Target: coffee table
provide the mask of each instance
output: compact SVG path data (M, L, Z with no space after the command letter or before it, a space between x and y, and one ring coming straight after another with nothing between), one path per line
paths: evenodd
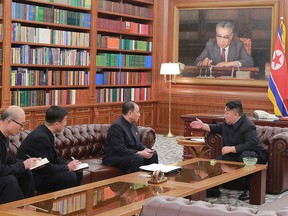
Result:
M149 176L151 173L142 171L125 175L76 187L59 191L0 205L0 215L19 215L23 216L58 215L98 215L102 216L127 215L133 215L139 213L144 203L153 196L158 195L163 195L181 197L186 197L200 193L202 194L205 190L239 178L248 175L250 176L250 204L260 204L265 203L266 183L266 165L258 165L247 167L244 163L224 161L218 161L213 165L210 164L210 159L196 158L183 161L174 164L183 168L180 172L166 174L168 181L158 184L148 184Z
M25 199L0 205L0 215L19 215L23 216L58 215L77 215L86 216L95 215L99 216L120 215L133 215L139 213L144 203L150 198L156 195L160 195L175 196L179 197L186 196L186 188L181 186L170 186L142 184L116 177L109 179L76 187Z
M266 187L266 165L257 164L253 166L247 166L243 163L237 162L216 160L216 165L211 165L210 163L211 159L197 158L187 160L183 161L173 164L182 167L182 171L178 173L167 174L164 176L168 177L168 181L161 184L164 186L168 185L173 187L182 186L187 188L187 193L191 193L188 195L194 195L201 192L205 191L205 190L240 178L245 176L249 176L249 180L250 204L254 204L259 205L265 203ZM133 182L145 183L148 180L142 177L144 172L136 172L138 173L133 173L122 176L122 178L128 181L133 179Z

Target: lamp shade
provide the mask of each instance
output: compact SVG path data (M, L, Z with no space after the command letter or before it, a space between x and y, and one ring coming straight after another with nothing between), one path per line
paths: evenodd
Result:
M162 63L161 65L160 74L163 75L175 75L180 74L180 70L179 65L178 63Z

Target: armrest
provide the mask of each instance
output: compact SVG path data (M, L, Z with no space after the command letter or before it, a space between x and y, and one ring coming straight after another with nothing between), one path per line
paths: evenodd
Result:
M210 133L206 133L205 138L205 139L206 144L210 150L210 158L217 158L218 155L221 155L221 151L223 144L223 140L221 135L219 134L215 134L208 132Z
M280 193L288 189L288 171L287 167L288 161L288 132L283 132L277 134L273 136L267 144L268 146L268 157L267 180L267 192L270 193Z
M140 137L141 140L146 147L151 149L155 143L156 139L156 134L154 129L150 127L138 126L138 129Z

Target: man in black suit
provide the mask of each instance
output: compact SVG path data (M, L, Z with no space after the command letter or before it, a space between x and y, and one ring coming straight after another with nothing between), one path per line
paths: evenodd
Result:
M152 150L145 147L140 138L136 124L138 122L140 115L139 107L135 102L130 101L124 103L122 107L122 116L113 123L110 127L108 131L107 138L107 142L104 148L103 164L116 167L120 169L129 171L130 172L134 172L139 171L139 167L143 165L147 165L153 163L158 163L158 156L156 152Z
M31 197L35 195L35 187L33 175L29 169L37 164L35 163L41 158L30 158L23 161L17 160L10 154L7 150L9 143L8 137L16 135L20 130L22 130L25 124L25 113L23 109L17 106L10 106L2 113L0 121L0 204L18 200L24 198Z
M195 65L202 66L208 66L213 65L217 67L254 67L254 62L251 56L247 52L242 41L233 37L234 25L230 22L222 21L216 25L216 38L210 39L206 44L205 48L200 55L195 59Z
M59 190L76 186L80 184L84 172L74 172L73 170L77 168L77 167L80 162L77 160L73 160L68 163L59 157L56 150L54 141L55 139L54 134L61 132L64 128L67 123L67 110L61 107L57 106L52 106L46 110L45 123L39 126L28 135L18 149L17 156L19 159L23 159L27 157L27 155L44 158L48 159L50 163L46 164L43 168L33 171L36 186L36 190L42 192L49 192Z
M225 111L224 115L225 121L217 124L208 124L204 123L199 119L190 123L191 127L218 134L222 135L223 141L223 146L221 152L217 159L224 160L243 162L243 157L255 157L259 159L257 163L262 164L267 164L267 153L259 142L255 124L243 113L242 103L239 101L230 101L226 103ZM239 199L243 200L249 198L245 190L244 193L240 195ZM248 186L247 178L242 179L242 185L247 188Z

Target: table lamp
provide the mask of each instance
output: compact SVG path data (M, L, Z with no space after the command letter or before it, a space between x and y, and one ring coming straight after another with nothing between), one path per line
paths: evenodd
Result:
M164 77L165 83L169 82L169 124L169 130L167 135L164 135L169 138L174 136L171 132L171 91L172 85L171 87L172 82L176 83L176 75L179 75L180 73L180 64L178 63L162 63L161 65L160 74L165 76ZM167 78L168 75L168 80Z

